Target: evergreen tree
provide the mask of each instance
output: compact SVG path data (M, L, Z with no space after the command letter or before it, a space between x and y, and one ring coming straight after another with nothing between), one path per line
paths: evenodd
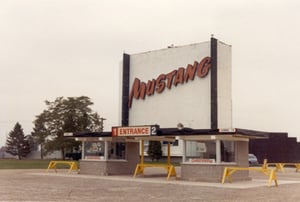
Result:
M161 159L162 155L161 142L159 141L149 141L148 151L147 152L148 156L152 159L152 162L155 158L158 162L159 159Z
M6 143L6 152L12 155L17 156L19 160L28 155L31 151L31 147L30 138L29 136L25 136L21 125L17 122L15 125L13 130L9 133Z

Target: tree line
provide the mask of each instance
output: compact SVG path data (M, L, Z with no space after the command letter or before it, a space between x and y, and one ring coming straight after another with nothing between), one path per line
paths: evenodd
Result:
M41 159L48 154L55 151L61 151L62 156L64 159L66 151L71 151L75 148L79 148L79 142L77 142L73 139L64 138L64 132L99 132L103 131L103 120L98 113L93 111L91 107L93 104L89 97L83 96L78 97L59 97L52 101L45 101L46 109L36 116L35 120L33 121L34 125L33 130L28 136L24 134L21 124L17 122L14 127L9 133L6 142L6 152L21 159L27 156L36 145L40 146L41 154Z
M40 148L41 160L46 155L55 151L60 151L64 160L66 152L71 152L75 148L79 148L80 142L76 142L74 139L64 138L64 132L99 132L103 131L103 120L98 113L94 112L91 108L93 104L89 97L83 96L79 97L70 97L66 98L62 97L58 97L53 101L45 101L46 107L36 118L33 122L34 124L33 130L30 135L25 135L22 127L19 122L16 123L12 131L9 132L6 142L6 152L21 159L26 157L31 151L39 146ZM162 156L161 143L158 141L149 141L149 148L147 152L148 156L153 160L159 160Z

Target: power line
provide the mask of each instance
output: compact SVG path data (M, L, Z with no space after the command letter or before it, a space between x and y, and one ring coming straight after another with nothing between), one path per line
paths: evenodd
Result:
M34 121L30 120L7 120L3 121L5 120L0 120L0 123L10 123L23 122L28 122L26 123L31 122L31 123Z

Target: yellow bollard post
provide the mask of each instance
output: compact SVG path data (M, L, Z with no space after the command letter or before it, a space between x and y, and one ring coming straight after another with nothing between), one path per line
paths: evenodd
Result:
M141 154L140 163L137 164L133 177L135 178L137 174L142 174L143 177L144 175L144 140L141 140Z
M276 187L278 187L278 184L275 170L273 168L271 171L270 169L269 180L269 188L271 185L272 181L274 181Z
M222 184L224 184L225 180L228 175L228 170L226 166L224 169L222 180Z

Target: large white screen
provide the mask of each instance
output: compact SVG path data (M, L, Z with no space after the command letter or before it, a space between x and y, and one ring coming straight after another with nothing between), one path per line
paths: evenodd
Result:
M182 123L185 127L198 128L210 128L210 71L207 76L203 78L195 76L194 80L175 86L173 84L171 89L166 88L162 93L156 93L143 99L133 99L131 108L129 108L129 125L145 125L158 124L162 127L177 127L177 123ZM202 43L165 49L130 55L130 90L131 90L134 79L137 78L146 83L149 80L156 79L161 74L166 74L181 67L186 68L188 64L193 65L196 60L199 64L203 58L210 56L210 42L204 42Z

